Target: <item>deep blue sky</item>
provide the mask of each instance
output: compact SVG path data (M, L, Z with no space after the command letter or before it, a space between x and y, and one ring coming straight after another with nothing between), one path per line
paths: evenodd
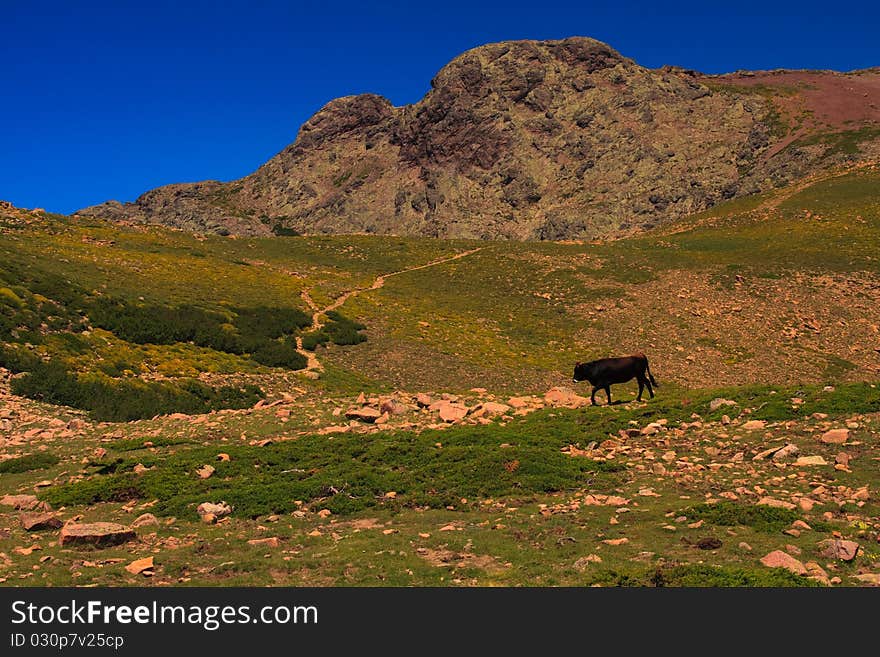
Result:
M753 2L559 2L552 0L371 2L342 0L307 2L82 1L0 0L0 198L22 206L67 212L108 199L131 200L147 189L166 183L212 179L229 180L246 175L293 140L301 123L333 97L370 91L384 95L397 105L415 102L428 90L431 77L449 60L466 49L488 42L520 38L547 39L578 35L599 38L646 67L676 64L708 72L785 67L848 70L880 65L880 3Z

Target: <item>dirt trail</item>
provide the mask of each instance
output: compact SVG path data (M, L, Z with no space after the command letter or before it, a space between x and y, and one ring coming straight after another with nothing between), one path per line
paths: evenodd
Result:
M450 256L440 258L424 264L380 275L368 286L353 289L338 297L326 307L320 309L310 295L308 289L302 289L301 298L313 312L311 330L318 330L324 325L320 318L328 312L338 309L352 297L361 293L382 288L388 278L410 272L440 265L466 257L482 250L487 247L479 247ZM303 349L301 337L297 337L296 342L298 352L308 359L307 371L315 370L323 371L323 367L316 357L314 353Z

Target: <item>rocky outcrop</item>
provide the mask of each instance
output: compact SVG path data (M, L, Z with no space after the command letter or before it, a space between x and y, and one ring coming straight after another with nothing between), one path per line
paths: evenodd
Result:
M397 109L386 99L370 93L331 100L300 128L296 141L248 177L235 181L171 185L147 192L133 203L108 202L79 212L117 221L164 224L195 231L250 235L302 233L364 233L500 239L557 239L620 236L680 218L725 200L772 187L854 154L833 152L833 143L806 139L806 123L794 134L784 118L799 93L824 121L816 130L855 130L853 121L870 121L874 115L842 116L823 111L828 97L858 86L858 106L873 103L874 86L827 71L799 86L772 72L751 75L707 76L680 68L645 69L601 42L583 37L554 41L518 41L485 45L460 55L436 74L424 99Z

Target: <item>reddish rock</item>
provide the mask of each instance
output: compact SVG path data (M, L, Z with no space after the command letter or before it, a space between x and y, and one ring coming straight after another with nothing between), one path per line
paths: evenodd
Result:
M145 576L152 576L154 572L154 558L152 556L141 559L135 560L125 567L126 571L134 575L142 574Z
M779 508L786 509L790 510L795 508L795 505L792 503L784 501L769 497L762 497L757 503L757 505L763 505L775 508Z
M131 528L138 528L143 526L154 525L159 525L159 522L155 515L148 513L144 513L136 518L131 524Z
M806 456L800 457L795 461L794 466L823 466L828 464L822 456L818 455L811 456Z
M196 510L202 521L210 524L220 518L231 514L233 508L225 502L217 503L204 502L198 506Z
M69 524L61 529L59 544L63 546L68 545L78 546L83 545L91 545L97 547L107 547L121 544L136 539L136 532L120 524L107 522L97 522L95 523Z
M507 413L511 408L509 405L495 402L485 402L480 404L474 408L471 414L475 417L493 416Z
M448 402L441 404L439 411L440 419L446 422L456 422L461 420L467 416L469 408L461 404Z
M424 393L418 393L415 397L416 402L419 407L427 408L433 404L433 399L428 395Z
M766 427L766 422L762 420L751 420L744 423L741 428L744 430L757 430L762 429Z
M367 423L374 423L378 418L382 416L382 413L371 407L364 407L360 408L352 408L345 412L345 418L356 420Z
M839 429L834 429L827 431L821 436L820 441L826 444L844 444L849 438L850 433L849 429L841 428Z
M786 553L780 550L776 550L771 552L761 559L761 563L767 567L776 568L784 568L798 575L806 575L807 571L803 563Z
M278 548L280 546L280 542L279 538L275 537L269 537L267 538L252 539L247 541L249 545L253 546L262 547Z
M841 539L828 539L820 542L818 546L821 550L820 554L825 557L831 559L837 559L845 561L852 561L857 555L859 551L859 544L853 541Z
M578 395L568 388L560 387L553 387L544 396L544 401L554 406L561 406L575 408L588 405L591 403L589 399Z
M27 531L37 531L51 529L58 529L62 527L63 523L54 513L48 512L40 513L24 513L20 515L20 521L23 528Z
M399 415L404 414L409 410L406 405L392 399L389 399L382 402L379 409L382 413L390 415Z
M35 495L22 494L20 495L4 495L0 500L0 505L11 506L17 510L33 510L37 509L48 510L49 508L47 504L40 501Z

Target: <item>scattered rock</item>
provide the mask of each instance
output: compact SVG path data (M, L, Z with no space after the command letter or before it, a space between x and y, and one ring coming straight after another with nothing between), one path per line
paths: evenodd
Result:
M880 573L866 573L864 574L854 575L853 578L861 582L871 585L876 586L880 586Z
M62 527L63 523L54 513L48 512L38 512L36 513L24 513L20 515L20 521L23 528L27 531L37 531L51 529L58 529Z
M456 422L465 418L468 413L468 407L462 404L450 402L440 404L439 413L440 419L446 422Z
M849 439L850 429L840 428L838 429L834 429L827 431L821 436L820 441L826 444L843 444Z
M606 539L602 541L602 543L613 546L617 546L625 544L629 542L629 538L623 537L622 538L612 539Z
M818 455L812 456L804 456L800 457L795 461L794 466L823 466L828 464L822 456Z
M209 478L214 474L215 470L214 466L209 465L205 465L196 471L198 475L201 479L205 479Z
M131 528L139 528L139 527L155 525L158 526L159 522L157 517L151 513L144 513L136 518L131 524Z
M579 558L573 565L574 568L579 571L583 571L592 563L602 563L601 557L595 554L591 554L584 557Z
M544 396L545 402L554 406L560 406L574 408L590 405L590 399L578 395L573 391L564 387L552 387Z
M419 393L415 396L415 400L418 406L425 408L430 406L434 403L431 397L424 393Z
M232 513L232 507L224 501L218 504L209 502L205 502L199 505L196 510L202 521L210 524L223 517Z
M134 575L141 574L145 576L152 576L154 573L154 558L152 556L141 559L135 560L125 567L126 571Z
M39 509L48 510L49 508L47 504L39 500L36 496L27 494L22 494L18 495L4 495L0 500L0 505L11 506L17 510L34 510Z
M485 402L475 407L471 414L472 416L477 417L501 415L511 410L510 405L494 402Z
M806 575L807 571L803 563L786 553L780 550L774 550L760 560L763 565L773 568L784 568L795 574L802 575Z
M710 411L714 411L723 406L738 406L737 402L728 399L720 398L716 398L711 401L709 405Z
M763 505L775 508L779 508L786 509L790 510L795 508L795 504L781 500L776 499L771 497L762 497L757 503L757 505Z
M766 422L762 420L751 420L744 423L741 428L748 431L753 430L758 430L766 428Z
M251 539L247 541L248 545L262 547L276 548L280 547L280 542L279 538L275 537L269 537L265 538Z
M59 544L63 546L68 545L78 546L83 545L91 545L97 547L107 547L121 544L136 539L136 531L119 524L109 522L80 523L72 523L64 526L61 530Z
M373 423L383 414L377 410L371 407L364 407L360 408L352 408L345 412L345 418L356 420L367 423Z
M820 554L825 557L831 559L837 559L849 562L855 559L859 551L860 545L853 541L841 539L827 539L819 542Z

